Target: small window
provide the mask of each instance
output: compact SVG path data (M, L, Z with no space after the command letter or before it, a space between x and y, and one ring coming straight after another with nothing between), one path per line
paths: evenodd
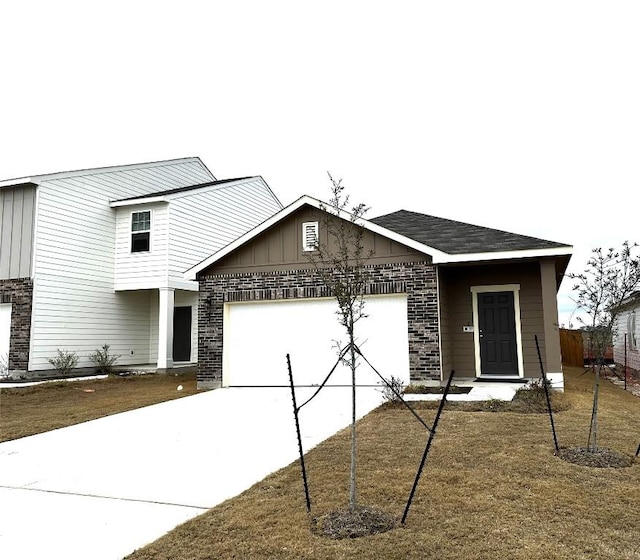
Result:
M304 251L313 251L317 249L318 241L318 222L307 222L302 224L303 248Z
M141 212L132 212L132 223L131 230L132 234L131 239L131 252L145 252L150 250L151 211L145 211Z

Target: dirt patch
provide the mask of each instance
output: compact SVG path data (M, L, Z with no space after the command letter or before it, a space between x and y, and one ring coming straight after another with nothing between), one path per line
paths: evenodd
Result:
M627 455L605 448L596 448L593 452L585 447L569 447L567 448L561 448L558 454L559 457L566 461L583 466L599 468L624 468L633 466L634 459Z
M397 526L398 521L396 517L375 508L364 506L359 506L353 511L346 509L332 511L323 516L312 519L312 529L314 533L334 539L358 538L383 533L391 530Z

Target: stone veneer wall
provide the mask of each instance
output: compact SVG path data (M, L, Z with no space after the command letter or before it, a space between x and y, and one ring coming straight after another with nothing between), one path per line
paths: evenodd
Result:
M33 293L33 280L27 279L0 280L0 302L12 304L11 316L9 361L8 366L9 372L24 373L28 371Z
M222 378L223 332L224 304L228 302L330 297L330 293L314 269L289 271L216 275L199 277L199 293L198 316L199 325L198 346L198 388L207 388L219 386ZM425 263L404 263L389 265L373 265L368 267L370 276L367 294L383 294L406 293L408 300L408 326L410 377L411 381L440 380L439 336L436 267Z

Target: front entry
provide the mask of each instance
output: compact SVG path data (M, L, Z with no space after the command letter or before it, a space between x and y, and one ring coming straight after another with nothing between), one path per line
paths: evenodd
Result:
M192 320L192 306L174 307L173 330L173 362L189 362L191 359L191 342Z
M500 292L481 292L477 294L478 324L480 360L480 375L491 375L518 376L518 352L514 298L514 292L510 291Z

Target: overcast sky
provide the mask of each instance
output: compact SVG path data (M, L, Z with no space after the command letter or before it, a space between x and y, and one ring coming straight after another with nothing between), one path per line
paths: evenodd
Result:
M341 1L177 2L84 2L20 0L0 6L0 180L44 173L199 155L218 179L261 174L285 205L305 194L326 199L330 188L325 171L342 178L354 201L370 205L369 218L401 208L563 242L576 247L569 270L582 271L591 247L619 246L624 239L640 241L640 2L539 0L410 2ZM572 282L564 280L560 300L562 324L574 307L567 298Z

